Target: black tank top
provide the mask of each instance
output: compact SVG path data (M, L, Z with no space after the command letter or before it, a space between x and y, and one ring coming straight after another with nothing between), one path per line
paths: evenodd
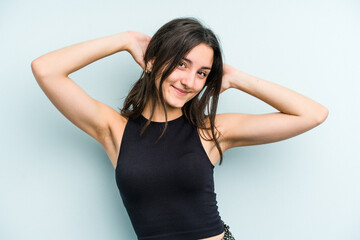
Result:
M129 118L124 131L116 168L116 182L123 202L138 238L142 240L193 240L210 237L220 234L224 231L224 226L218 211L213 175L214 166L210 161L203 147L196 127L190 124L183 115L169 122L165 133L159 141L155 143L163 130L165 123L161 122L152 122L141 137L140 132L147 120L142 114L136 119Z

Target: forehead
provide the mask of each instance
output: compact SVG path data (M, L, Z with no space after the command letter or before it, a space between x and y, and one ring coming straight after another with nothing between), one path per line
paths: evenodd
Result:
M192 64L197 67L209 67L211 68L213 61L213 49L209 46L203 43L202 43L190 50L190 52L184 57L192 61Z

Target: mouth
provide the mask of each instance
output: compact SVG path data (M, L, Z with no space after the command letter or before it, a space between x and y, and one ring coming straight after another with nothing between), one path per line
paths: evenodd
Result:
M181 90L173 86L172 86L174 89L179 95L184 96L188 94L188 92Z

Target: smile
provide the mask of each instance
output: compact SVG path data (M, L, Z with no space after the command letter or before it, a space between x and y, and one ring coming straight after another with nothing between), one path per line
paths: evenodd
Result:
M177 93L182 96L184 96L188 94L188 92L185 92L173 86L172 86Z

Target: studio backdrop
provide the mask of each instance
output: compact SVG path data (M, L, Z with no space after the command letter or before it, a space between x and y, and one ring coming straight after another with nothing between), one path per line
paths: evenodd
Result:
M329 109L329 116L323 124L298 136L277 143L235 148L225 152L223 164L215 166L215 190L221 217L229 225L235 239L258 240L360 240L360 193L359 106L360 70L359 66L360 46L360 2L355 0L302 0L282 1L278 0L202 1L148 1L96 0L89 1L57 0L51 1L39 0L27 1L16 0L0 2L0 72L1 76L0 99L1 106L0 159L0 240L60 240L137 239L116 185L114 168L101 145L66 119L52 104L40 88L31 72L31 62L41 55L66 46L129 30L139 31L151 35L166 22L176 17L196 17L215 32L221 43L225 62L247 73L284 86L319 102ZM132 85L140 77L141 69L128 52L120 52L93 63L69 76L92 97L118 110ZM278 111L265 103L239 90L229 89L220 95L218 113L229 112L259 114Z

